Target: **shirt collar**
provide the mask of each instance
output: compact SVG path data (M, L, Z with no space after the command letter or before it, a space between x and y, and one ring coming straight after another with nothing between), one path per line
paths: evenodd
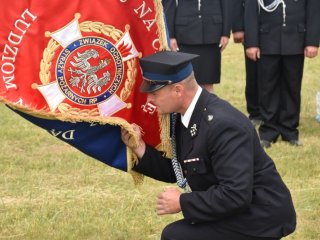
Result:
M202 89L199 85L198 88L198 89L192 101L184 115L181 115L181 121L186 128L188 128L189 123L193 112L196 104L199 98L202 91Z

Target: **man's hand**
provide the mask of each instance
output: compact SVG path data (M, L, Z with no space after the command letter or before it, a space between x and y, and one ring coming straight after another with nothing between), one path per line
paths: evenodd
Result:
M165 188L164 191L159 194L158 197L156 204L157 214L160 215L177 213L181 211L180 202L180 198L181 192L177 189L173 187L168 187L170 188Z
M127 147L131 148L133 152L137 155L138 158L142 158L143 154L144 155L146 147L146 145L142 138L142 131L141 127L133 123L132 126L133 130L134 130L138 137L138 142L139 142L138 146L135 145L133 140L132 139L132 134L130 134L130 132L124 129L121 129L121 138L123 142L127 145Z
M250 47L252 48L248 48L247 47L246 52L247 57L254 61L257 61L257 59L260 59L260 48L254 47Z
M318 47L312 46L306 46L304 50L304 53L305 57L312 58L316 57L318 53Z
M243 43L244 39L244 32L242 31L238 31L240 32L235 32L233 33L233 37L234 43Z
M220 44L219 45L221 53L224 49L225 49L228 44L229 40L229 38L225 36L222 36L220 39Z
M171 50L176 52L179 51L177 40L175 38L171 38L170 41L170 48Z

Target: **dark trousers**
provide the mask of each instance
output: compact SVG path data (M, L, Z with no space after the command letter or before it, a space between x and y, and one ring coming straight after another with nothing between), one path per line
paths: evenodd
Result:
M250 119L254 119L261 120L260 112L259 107L259 99L258 80L258 76L257 63L254 61L248 58L245 53L245 60L246 78L245 95L247 107L247 111Z
M259 100L260 112L262 117L263 123L259 128L260 139L275 142L280 134L283 140L288 141L298 139L299 135L298 129L300 116L301 90L304 62L304 55L262 55L258 62L259 95Z
M174 222L165 227L162 233L161 240L277 240L280 238L267 238L255 237L246 235L228 230L220 226L216 223L212 222L211 223L191 224L183 220L178 221Z

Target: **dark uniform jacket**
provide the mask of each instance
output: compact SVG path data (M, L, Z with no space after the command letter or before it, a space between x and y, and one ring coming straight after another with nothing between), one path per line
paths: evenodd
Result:
M217 224L221 224L231 230L254 236L273 237L282 237L294 231L296 224L296 217L290 193L278 173L272 160L261 147L255 130L251 123L244 115L229 104L216 96L203 90L197 103L189 124L189 129L184 130L183 146L178 149L178 157L189 184L192 189L192 193L183 193L180 198L180 202L184 218L191 223L199 223L213 221ZM134 170L161 181L170 182L176 182L170 159L164 157L162 153L147 145L146 151L139 164L135 166ZM176 126L177 147L182 145L180 119ZM194 135L189 132L193 131Z
M170 38L176 38L179 44L193 45L208 44L219 43L221 36L230 36L231 24L231 0L201 0L201 7L199 12L198 7L198 0L182 0L178 1L178 7L175 0L162 0L167 21Z
M233 0L232 13L232 32L240 32L244 31L244 4L245 0Z
M273 54L290 55L303 54L305 46L319 46L320 32L319 33L320 15L320 0L285 0L286 8L286 12L285 27L283 24L283 8L281 4L274 12L269 13L260 8L260 15L257 0L246 0L245 7L245 42L246 48L253 47L259 47L262 54L272 55ZM274 0L265 0L265 5L270 4Z

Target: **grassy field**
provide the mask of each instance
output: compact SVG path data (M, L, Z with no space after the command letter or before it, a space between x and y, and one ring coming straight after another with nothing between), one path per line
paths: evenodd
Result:
M180 214L168 216L158 217L155 212L155 202L157 194L166 184L146 178L143 185L139 187L135 187L130 175L111 168L86 156L24 120L0 104L0 239L99 239L122 240L158 240L162 229L169 222L182 218ZM303 240L320 239L320 131L320 124L314 120L316 112L315 100L316 90L320 91L320 57L313 60L306 60L302 94L301 123L300 128L303 147L291 147L281 141L266 151L274 160L281 175L291 191L297 212L298 223L296 232L285 239L290 240ZM222 78L221 84L215 87L216 93L230 102L245 113L244 84L244 67L243 50L240 45L230 44L223 55Z

